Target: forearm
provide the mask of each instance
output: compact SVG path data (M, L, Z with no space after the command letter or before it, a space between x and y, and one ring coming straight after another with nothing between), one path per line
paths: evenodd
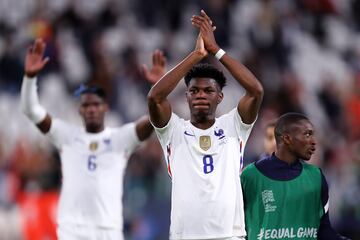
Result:
M24 77L21 90L21 108L24 114L30 118L35 124L38 124L42 122L45 118L47 114L46 110L40 105L37 92L37 79L36 77L32 78L29 78L25 76Z
M172 92L179 82L194 65L201 61L203 57L195 51L191 53L181 62L167 73L152 87L148 95L149 99L158 103L166 99L168 95Z
M182 78L183 78L190 69L204 57L195 51L188 55L185 59L161 78L151 89L148 95L148 105L151 121L155 126L160 128L166 125L170 119L171 115L171 108L170 104L167 99L167 97L174 89Z
M225 54L220 60L220 61L227 69L235 79L246 91L248 95L258 98L262 98L263 94L263 88L261 84L258 80L244 65L237 61L227 54Z
M153 127L151 124L148 116L142 116L136 123L136 132L138 137L140 141L142 141L146 139L151 136L151 135L153 131Z

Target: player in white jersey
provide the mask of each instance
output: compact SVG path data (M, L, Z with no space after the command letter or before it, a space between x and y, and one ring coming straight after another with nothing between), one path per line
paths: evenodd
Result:
M239 176L241 169L244 148L257 115L262 100L263 92L262 86L246 67L232 58L219 48L214 38L212 22L202 10L200 14L192 17L192 24L200 30L195 49L181 62L160 79L151 89L148 95L148 102L150 118L163 149L172 181L172 197L170 239L242 239L246 236L244 220L242 193ZM216 108L223 98L222 90L226 81L223 73L210 65L199 65L198 63L210 53L219 59L239 84L243 86L246 91L245 95L241 98L236 108L218 118L215 117ZM190 110L190 120L181 119L173 112L167 97L184 76L187 88L186 95Z
M90 240L110 239L119 240L123 239L122 228L123 223L122 216L122 184L124 173L128 158L140 141L144 140L151 135L153 128L146 116L134 123L130 123L118 128L104 127L104 117L108 109L105 93L102 89L94 86L84 86L79 89L80 101L79 113L83 119L84 127L73 126L59 119L53 119L39 103L37 93L36 75L42 70L49 59L44 57L45 43L38 38L27 53L25 63L25 73L21 93L21 105L24 112L37 126L42 133L46 134L59 150L61 157L61 165L63 178L58 211L58 239L65 240L85 239ZM165 58L161 51L155 51L153 58L153 67L145 77L149 82L155 83L165 72Z

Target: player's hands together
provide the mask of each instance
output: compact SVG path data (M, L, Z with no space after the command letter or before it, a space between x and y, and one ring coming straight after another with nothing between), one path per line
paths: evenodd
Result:
M141 73L142 75L149 83L153 84L157 83L166 72L166 63L167 61L165 56L164 55L163 51L157 49L153 52L152 59L152 68L149 70L146 64L142 65L141 69Z
M197 38L195 49L194 51L199 54L202 58L206 57L208 55L208 51L205 48L203 38L202 39L200 32Z
M31 78L36 76L44 67L48 62L49 61L49 57L44 58L44 54L46 46L45 42L41 39L36 39L33 45L30 46L27 51L25 59L25 74L26 76Z
M204 10L201 10L200 15L196 15L192 16L191 20L192 24L200 30L200 36L203 40L204 45L206 50L210 53L214 55L215 55L218 50L220 49L216 42L213 31L217 28L214 26L212 26L213 22L205 12Z

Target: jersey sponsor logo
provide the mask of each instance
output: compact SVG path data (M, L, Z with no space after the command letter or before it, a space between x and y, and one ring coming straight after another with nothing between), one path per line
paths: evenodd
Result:
M196 136L194 134L190 133L185 130L184 133L185 135L190 136Z
M210 136L206 135L202 135L204 136L200 136L199 141L200 148L206 151L211 147L211 140Z
M276 210L277 206L275 205L275 201L274 197L273 192L272 190L265 190L263 191L262 192L262 199L265 211L266 212L274 212Z
M317 228L305 227L300 227L296 228L285 228L271 229L267 229L261 228L259 234L257 235L257 239L259 240L284 239L316 239L317 237Z

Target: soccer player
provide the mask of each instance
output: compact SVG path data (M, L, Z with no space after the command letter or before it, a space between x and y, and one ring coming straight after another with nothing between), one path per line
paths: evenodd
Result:
M241 175L245 210L246 229L249 240L282 239L318 239L323 240L344 239L333 230L330 224L328 210L329 206L328 193L328 186L324 176L319 168L304 162L309 160L315 151L316 145L313 126L306 116L296 113L288 113L279 117L275 127L276 151L272 155L249 165L243 171Z
M146 116L133 123L129 123L117 128L104 127L104 117L108 109L105 93L102 89L94 86L87 86L79 89L80 99L79 113L83 119L84 127L73 126L59 119L51 117L39 103L37 92L37 75L50 59L44 57L45 43L38 38L27 52L25 62L25 74L21 91L21 106L24 113L35 123L42 133L46 134L60 151L62 172L63 177L57 218L58 224L58 236L59 240L85 239L89 240L110 239L123 240L122 227L123 223L122 216L122 182L127 161L129 156L137 145L151 135L153 128ZM165 59L162 52L156 51L153 57L153 68L147 72L147 81L156 82L165 72Z
M194 50L187 57L160 79L151 89L148 95L148 102L150 118L163 149L166 159L169 174L172 180L172 197L170 239L242 239L246 235L244 221L242 194L239 174L241 169L244 148L256 118L263 96L263 89L261 84L246 67L228 55L219 47L214 38L212 22L205 12L201 10L201 14L192 17L192 24L200 30ZM235 108L216 119L216 110L223 98L222 89L225 85L226 80L222 72L210 65L197 64L209 54L213 55L224 65L234 78L247 91ZM190 120L184 120L173 113L167 97L185 75L186 97L190 111Z

